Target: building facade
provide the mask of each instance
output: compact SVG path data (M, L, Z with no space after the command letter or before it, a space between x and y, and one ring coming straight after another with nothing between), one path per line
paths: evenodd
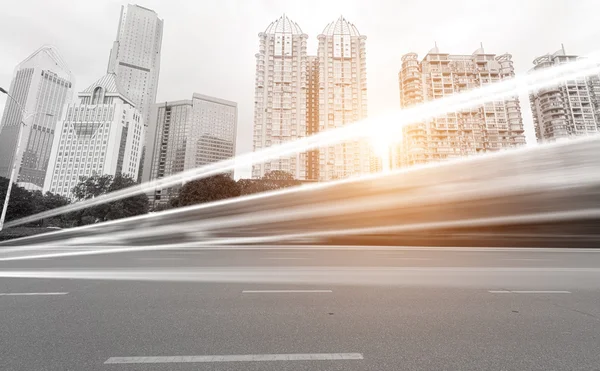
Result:
M306 41L308 37L295 22L284 15L277 20L270 24L265 31L259 34L259 51L256 55L255 101L254 117L253 150L258 151L273 146L305 137L307 132L306 94L307 50ZM306 179L306 152L252 165L252 178L260 178L269 171L278 170L289 172L297 179L302 180Z
M73 77L68 67L54 47L44 45L17 66L8 92L23 108L30 117L24 117L20 107L10 99L7 100L1 123L0 136L0 176L9 178L14 164L19 164L17 182L20 186L32 190L41 190L45 179L57 122L61 117L64 104L71 99L72 91ZM21 141L20 157L15 159L19 130L23 130ZM26 125L21 127L23 119Z
M365 36L360 34L356 27L341 17L335 21L329 24L318 37L319 81L319 130L323 131L338 128L365 118L367 114L367 88ZM373 155L370 144L367 140L353 140L325 147L319 149L319 179L323 181L369 173L371 169L371 159Z
M145 125L149 124L151 107L156 101L159 77L163 28L163 20L159 19L157 13L152 10L136 5L122 6L116 39L111 50L107 72L116 74L117 80L123 94L130 98L142 115Z
M547 88L541 89L530 93L530 101L537 140L539 142L555 141L572 137L594 135L600 130L600 78L596 76L581 77L574 80L565 81L561 84ZM534 67L531 71L535 71L579 60L577 55L567 55L564 47L553 54L548 54L537 58L533 61Z
M122 93L116 75L108 73L78 95L81 102L67 105L61 121L57 125L48 168L44 184L44 192L49 191L72 199L72 189L79 182L81 177L88 177L94 175L126 175L137 179L145 130L142 117L132 101Z
M306 119L307 137L319 133L319 60L317 56L308 56L307 61L306 80L307 78L306 89L307 93L306 100ZM317 181L319 180L319 149L314 149L307 152L306 159L306 180Z
M236 146L237 114L237 103L200 94L194 93L191 100L172 101L153 105L148 136L146 161L142 178L144 182L162 178L181 172L231 158L235 156ZM166 202L177 194L178 187L163 190L159 189L149 196L152 202L157 201L162 203Z
M485 152L492 152L507 148L525 145L524 129L518 97L514 96L506 100L492 101L483 105L445 114L419 123L408 125L403 128L402 143L396 152L395 166L408 166L440 161ZM491 84L514 77L514 69L510 54L498 55L486 53L482 46L471 55L454 55L440 52L436 45L420 62L416 53L405 54L402 58L402 67L399 73L400 103L402 108L408 107Z

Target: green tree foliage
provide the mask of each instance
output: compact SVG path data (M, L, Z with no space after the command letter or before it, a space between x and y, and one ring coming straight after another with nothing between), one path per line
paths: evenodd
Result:
M202 203L220 200L240 196L240 188L237 182L227 175L219 174L214 176L193 181L186 183L181 189L179 193L179 197L171 203L175 207L179 207Z
M147 213L149 208L148 198L145 194L141 194L124 199L92 207L76 212L77 224L82 225L97 222L118 219ZM119 175L114 177L110 175L94 175L88 178L81 178L79 183L73 188L72 193L77 201L93 198L108 193L133 186L137 183L132 177Z

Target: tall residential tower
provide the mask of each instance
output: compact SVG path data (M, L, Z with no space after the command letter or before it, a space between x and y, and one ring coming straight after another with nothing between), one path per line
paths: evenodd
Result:
M257 151L283 143L301 138L306 135L306 90L307 36L296 23L284 15L277 20L270 24L265 31L259 34L260 46L256 58L255 102L254 117L253 151ZM302 153L252 165L252 178L259 178L269 171L282 170L290 173L297 179L302 180L306 179L306 154Z
M9 93L23 108L30 117L24 117L20 107L9 98L2 117L0 133L0 176L9 178L15 161L20 164L17 181L20 186L32 190L41 190L43 186L49 159L57 122L60 118L65 103L71 99L72 91L73 77L68 67L56 49L50 46L44 46L35 52L17 66L10 86ZM19 130L23 130L21 142L21 160L15 159L17 142ZM23 119L26 125L20 128Z
M329 24L318 37L319 81L319 132L341 127L367 117L367 92L366 53L365 48L366 36L360 34L356 27L342 17ZM370 173L372 152L368 140L356 140L325 147L319 149L320 165L319 180L328 180Z
M307 61L307 70L306 77L307 81L306 88L307 92L306 103L306 116L307 122L306 126L307 132L307 136L316 135L319 131L319 61L317 56L308 56ZM318 149L314 149L307 152L306 159L306 180L319 181L319 153Z
M596 135L600 129L600 81L598 75L582 77L564 82L555 86L538 90L529 94L537 140L541 142L554 141L577 136ZM548 54L537 58L533 61L534 65L533 71L560 65L578 60L578 56L566 54L564 47L553 54Z
M156 98L159 78L162 39L163 31L163 20L159 19L157 13L152 10L136 5L122 6L116 40L111 51L107 72L116 74L117 81L124 94L130 99L142 115L144 125L148 125L150 118L150 107L156 102Z
M402 144L395 162L397 166L407 166L432 162L483 152L490 152L525 144L524 129L518 97L514 96L504 100L491 101L484 104L457 112L453 112L418 123L409 125L403 129ZM514 77L514 69L510 54L498 55L485 53L482 46L470 55L454 55L440 52L436 45L420 62L416 53L405 54L402 58L402 66L399 76L401 107L408 107L491 84Z

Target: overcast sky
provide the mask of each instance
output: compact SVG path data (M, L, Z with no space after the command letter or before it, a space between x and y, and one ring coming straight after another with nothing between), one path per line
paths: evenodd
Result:
M367 36L367 58L369 114L373 116L400 107L397 75L402 54L415 51L421 58L436 42L442 52L471 54L482 42L487 53L512 53L517 74L528 72L535 57L558 50L562 42L568 54L584 55L600 48L600 0L334 0L139 0L138 4L155 10L164 21L161 68L157 101L190 99L194 92L236 101L239 108L237 147L239 154L252 150L252 138L255 55L258 50L258 34L283 13L298 24L308 36L308 55L316 55L317 37L326 25L342 15L357 26L360 33ZM43 44L51 44L57 47L75 76L75 94L105 74L111 47L116 35L121 5L128 2L111 0L0 0L0 54L0 85L8 89L15 66ZM521 97L521 103L529 141L534 139L528 99ZM0 112L5 106L5 95L0 100ZM248 177L250 171L243 171L236 176Z

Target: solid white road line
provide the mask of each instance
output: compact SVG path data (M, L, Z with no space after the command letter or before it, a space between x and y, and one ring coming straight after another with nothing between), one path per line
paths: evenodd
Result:
M243 290L242 293L332 293L332 290Z
M67 292L39 292L37 293L34 292L30 293L0 293L0 296L40 296L51 295L49 296L58 295L65 295L69 293Z
M552 290L546 290L548 291L540 290L490 290L487 292L497 294L507 294L505 293L514 294L568 294L572 293L570 291Z
M135 357L111 357L103 364L128 364L151 363L195 363L218 362L246 362L269 361L326 361L349 360L363 360L363 355L359 353L314 353L310 354L273 354L227 355L182 356Z

